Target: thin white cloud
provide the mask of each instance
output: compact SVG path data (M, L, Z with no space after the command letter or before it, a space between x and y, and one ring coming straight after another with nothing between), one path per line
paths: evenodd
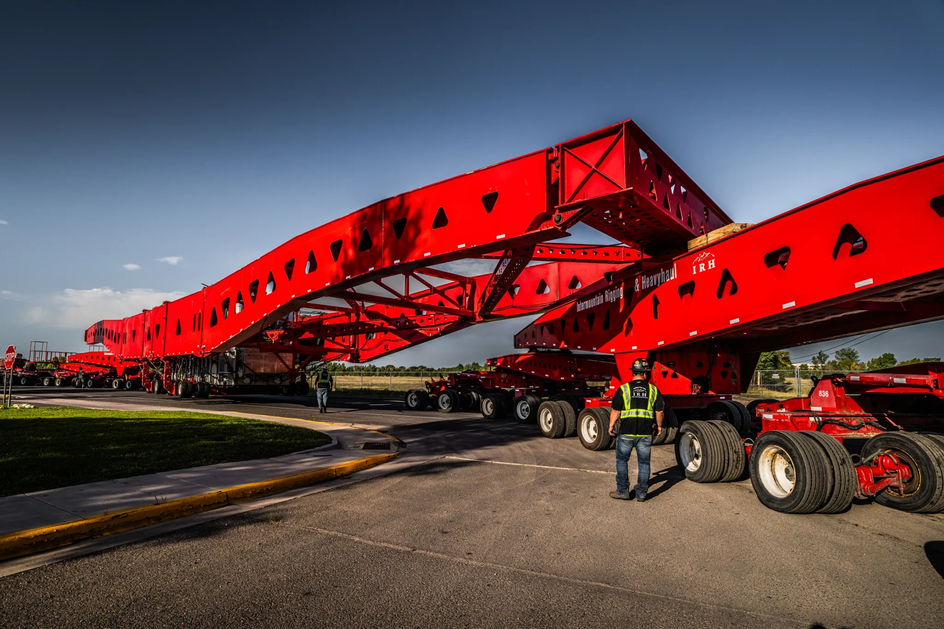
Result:
M59 329L83 330L103 319L120 319L160 305L164 301L172 301L184 295L179 292L161 292L145 288L136 288L123 291L118 291L105 287L85 290L67 289L59 293L34 299L38 303L25 311L23 315L24 323L31 325L41 325Z
M9 225L9 224L6 220L0 219L0 225Z
M157 261L166 263L170 265L178 265L183 259L183 257L177 256L168 256L166 257L158 258Z
M126 264L122 265L124 269L125 269L129 271L136 271L141 270L142 267L140 265L132 263L128 263L130 264Z

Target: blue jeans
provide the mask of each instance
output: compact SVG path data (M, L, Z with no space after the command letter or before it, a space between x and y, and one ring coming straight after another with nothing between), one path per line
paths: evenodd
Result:
M616 473L617 491L621 493L628 493L629 489L628 468L628 462L634 447L638 457L638 464L637 483L635 488L636 498L646 498L650 474L650 456L652 440L652 436L642 437L635 437L624 435L618 435L616 439Z
M317 388L316 393L317 401L319 408L327 409L328 395L329 389L325 387L326 388Z

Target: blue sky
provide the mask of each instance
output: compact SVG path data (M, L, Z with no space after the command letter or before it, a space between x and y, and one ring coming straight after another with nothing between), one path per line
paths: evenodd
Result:
M83 350L81 330L104 316L123 316L211 283L293 236L385 197L565 140L632 117L738 222L756 222L857 181L944 154L944 2L936 0L889 2L650 2L300 3L182 2L0 2L0 289L0 341L48 340L54 349ZM524 319L485 326L393 356L394 363L454 364L506 352ZM889 333L857 347L865 357L892 350L899 357L944 354L944 326L939 323Z

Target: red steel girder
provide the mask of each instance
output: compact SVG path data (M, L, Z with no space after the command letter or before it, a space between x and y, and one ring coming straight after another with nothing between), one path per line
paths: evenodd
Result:
M334 295L369 281L441 263L540 244L566 235L565 229L583 216L622 242L637 241L653 246L666 246L666 238L655 238L657 230L629 230L607 218L595 219L591 216L639 196L639 182L664 171L653 184L679 196L685 206L700 211L700 203L710 208L709 227L727 219L635 125L628 122L562 144L387 199L294 238L206 289L126 319L103 321L88 330L86 339L100 339L112 353L131 359L210 354L240 345L315 298ZM663 208L638 203L629 221L669 222L673 247L700 233L700 224L665 218ZM637 164L632 150L641 140L660 165ZM675 189L668 176L687 187ZM502 306L485 309L490 318ZM621 163L622 174L613 171L615 163Z
M608 381L619 374L614 360L601 356L572 355L558 352L532 352L506 355L488 359L487 365L498 369L507 370L556 381L599 380Z
M639 248L622 245L594 245L565 243L549 244L542 243L534 248L534 252L531 258L532 261L565 261L591 263L612 263L616 262L629 263L640 261L644 256ZM483 258L501 258L506 254L497 252L484 255Z
M492 277L485 275L468 278L446 273L457 280L420 293L411 294L409 302L400 303L394 298L379 298L380 303L368 306L352 300L353 307L313 317L303 317L278 331L281 339L292 333L300 338L302 332L326 339L331 329L344 329L351 334L362 336L370 334L375 337L358 341L362 349L351 358L353 362L371 359L459 330L482 320L473 313L460 316L450 312L440 312L447 308L431 307L431 302L448 299L455 303L461 294L474 294L476 286L485 285ZM622 264L594 264L566 262L556 262L528 267L522 270L515 283L501 294L492 313L491 318L520 316L539 312L574 299L605 283L605 276L622 268ZM357 330L355 323L369 321L381 327ZM309 307L322 307L313 303ZM473 288L466 288L471 281ZM374 300L372 296L364 301Z
M732 221L633 121L626 121L562 144L558 147L560 178L558 209L582 208L586 210L576 216L579 220L623 243L638 243L649 253L684 250L688 240L721 227Z
M944 237L944 158L939 158L853 186L665 262L644 262L641 271L623 271L610 285L591 296L550 312L516 336L516 345L590 349L623 355L621 362L640 352L683 346L708 339L724 338L754 352L920 321L944 319L944 266L937 252ZM901 303L902 308L883 310L849 308L855 302Z
M534 246L528 246L509 250L505 252L481 293L481 298L478 308L478 317L483 318L488 317L531 260L534 252Z

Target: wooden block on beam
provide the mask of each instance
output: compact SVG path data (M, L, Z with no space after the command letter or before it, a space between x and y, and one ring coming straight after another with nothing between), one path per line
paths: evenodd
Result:
M688 251L692 250L731 235L737 232L752 226L754 224L744 223L732 223L712 231L704 235L688 241L687 246Z

